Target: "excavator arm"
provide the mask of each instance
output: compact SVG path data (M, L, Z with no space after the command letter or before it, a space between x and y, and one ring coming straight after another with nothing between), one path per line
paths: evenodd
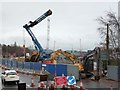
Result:
M85 70L83 69L83 65L80 63L74 63L77 62L77 57L74 55L68 52L64 51L63 51L60 49L56 51L52 54L50 59L53 61L51 62L55 64L57 61L55 60L55 56L56 57L61 54L68 58L69 58L70 62L71 60L73 64L77 66L78 66L79 70L81 71Z
M101 63L100 58L100 49L101 48L97 47L87 55L84 57L84 66L83 64L84 68L84 70L87 74L88 72L92 74L93 73L94 76L96 80L99 80L100 78L100 67ZM87 64L89 61L90 63L90 58L93 57L94 63L95 61L97 65L96 70L92 70L95 71L97 72L95 73L91 72L90 70L89 72L89 68ZM94 65L93 64L93 66L94 66Z
M61 53L72 61L73 64L76 60L78 58L74 55L68 52L64 51Z
M56 51L51 55L50 59L52 62L52 63L56 64L58 62L55 60L55 56L56 58L60 53L61 55L62 50L60 49Z

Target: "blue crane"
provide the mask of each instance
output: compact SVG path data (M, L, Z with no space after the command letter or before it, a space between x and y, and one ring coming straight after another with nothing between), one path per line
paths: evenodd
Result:
M50 16L52 14L52 11L50 9L34 21L32 22L32 21L29 21L29 23L24 25L23 28L25 28L31 37L33 42L36 50L38 51L36 55L33 55L31 56L31 59L32 57L35 56L34 60L32 60L32 61L38 61L38 60L45 59L43 57L47 57L47 55L45 55L45 52L41 45L33 33L30 28L31 28L36 25L47 17ZM30 61L31 61L31 60Z

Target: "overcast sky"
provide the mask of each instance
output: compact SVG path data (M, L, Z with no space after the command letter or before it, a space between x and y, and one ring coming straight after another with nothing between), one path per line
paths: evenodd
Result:
M36 19L44 13L49 9L51 9L53 13L50 17L50 40L49 45L50 49L54 49L54 41L56 42L55 44L55 48L56 50L60 48L64 50L72 49L72 47L75 51L80 49L80 38L81 40L81 49L83 50L92 49L99 44L101 40L100 38L99 31L98 33L97 29L99 26L98 22L95 19L100 16L105 16L107 10L108 11L112 11L117 13L118 9L118 3L116 2L6 2L2 3L1 1L0 6L0 33L0 43L5 44L12 44L16 41L18 45L23 45L25 39L25 44L28 46L33 46L33 42L32 42L31 38L27 32L23 27L23 25L24 25L30 21L34 21ZM46 19L41 22L32 28L31 29L35 35L42 46L44 48L46 48L47 42L47 19Z

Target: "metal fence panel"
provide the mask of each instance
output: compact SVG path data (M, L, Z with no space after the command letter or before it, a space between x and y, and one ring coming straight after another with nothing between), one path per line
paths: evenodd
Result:
M67 65L67 75L70 76L75 76L76 80L79 80L79 68L77 66L73 65Z
M34 65L34 62L30 62L30 69L33 69Z
M46 69L49 73L54 74L55 74L55 64L47 64Z
M16 61L12 61L13 63L13 67L18 67L16 65Z
M11 60L6 60L8 61L8 64L7 65L9 69L11 66Z
M18 62L18 68L21 69L23 68L23 63L22 62Z
M118 79L120 82L120 66L118 66Z
M63 73L66 77L67 75L67 65L60 64L56 64L55 66L56 72L57 77L58 76L62 76Z
M107 70L108 74L108 79L117 80L118 80L118 66L108 66L108 72Z
M5 64L8 68L8 60L6 60L6 64Z
M2 65L5 65L6 61L7 60L2 59Z
M24 62L24 69L30 69L30 62Z
M2 66L2 59L0 59L0 63Z
M37 62L35 62L33 66L33 69L36 70L40 70L41 68L41 63Z

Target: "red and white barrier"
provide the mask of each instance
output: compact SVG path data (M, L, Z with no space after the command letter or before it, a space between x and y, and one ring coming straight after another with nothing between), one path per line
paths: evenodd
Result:
M34 78L32 76L31 81L31 85L29 86L34 87L35 86L34 82Z
M40 81L38 81L38 90L40 90Z
M16 70L17 74L18 72L18 67Z
M46 86L45 85L44 82L41 82L41 86L42 88Z
M80 90L84 90L82 80L80 80Z

